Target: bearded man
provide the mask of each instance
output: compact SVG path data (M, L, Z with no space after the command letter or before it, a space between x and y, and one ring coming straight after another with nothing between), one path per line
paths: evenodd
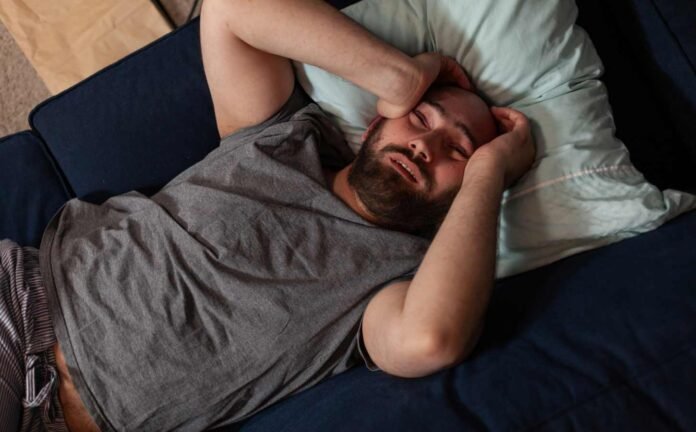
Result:
M410 57L385 44L327 4L310 0L205 1L201 21L202 54L221 139L221 146L150 197L132 191L97 205L71 199L50 222L38 250L0 241L0 340L3 345L0 423L4 430L201 430L241 421L275 402L362 362L372 369L403 377L421 377L463 361L477 342L494 277L497 222L502 191L532 166L534 148L526 118L510 108L490 108L474 91L463 70L451 59L432 52ZM355 160L340 131L296 84L290 59L322 67L377 95L379 115L365 133L363 146Z

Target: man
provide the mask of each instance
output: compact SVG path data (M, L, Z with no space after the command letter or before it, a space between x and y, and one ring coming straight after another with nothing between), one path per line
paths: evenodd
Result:
M324 2L304 0L234 2L225 0L207 0L202 10L201 35L204 65L222 141L220 147L149 198L134 192L115 197L98 207L75 200L68 203L48 226L39 252L7 242L0 244L3 320L12 372L4 375L3 424L14 428L19 420L18 388L27 380L22 430L61 427L63 415L70 430L200 430L244 419L278 400L349 368L361 357L370 366L401 377L424 376L464 360L477 341L494 274L497 218L502 191L532 165L534 150L526 119L514 110L488 107L474 94L464 72L450 59L431 52L410 58L378 40ZM379 96L378 116L364 136L365 143L355 161L336 127L295 85L290 59L311 63L343 77ZM54 365L59 372L58 401L55 395Z

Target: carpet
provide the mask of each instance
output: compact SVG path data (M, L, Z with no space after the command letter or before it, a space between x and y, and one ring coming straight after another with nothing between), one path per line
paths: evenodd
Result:
M2 23L0 21L0 138L13 133L28 129L28 115L32 108L50 96L50 93ZM162 5L177 25L183 24L195 0L161 0Z

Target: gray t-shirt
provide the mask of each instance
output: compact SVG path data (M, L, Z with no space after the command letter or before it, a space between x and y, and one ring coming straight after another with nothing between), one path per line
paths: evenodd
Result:
M51 222L42 239L41 260L57 336L82 399L102 430L200 430L241 420L286 397L357 364L361 316L371 297L384 285L414 273L428 246L426 239L377 227L362 219L329 190L321 165L337 168L348 163L353 157L341 134L316 105L297 88L287 103L269 120L226 137L205 159L183 172L151 198L133 191L110 199L99 206L72 199Z

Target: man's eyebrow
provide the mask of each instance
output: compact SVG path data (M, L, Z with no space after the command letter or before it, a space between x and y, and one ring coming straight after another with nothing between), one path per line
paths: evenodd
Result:
M474 146L474 148L478 148L478 144L475 140L468 127L463 123L455 120L455 127L470 140ZM422 102L432 107L443 117L447 117L446 112L442 105L437 102L433 100L427 99L423 99Z

